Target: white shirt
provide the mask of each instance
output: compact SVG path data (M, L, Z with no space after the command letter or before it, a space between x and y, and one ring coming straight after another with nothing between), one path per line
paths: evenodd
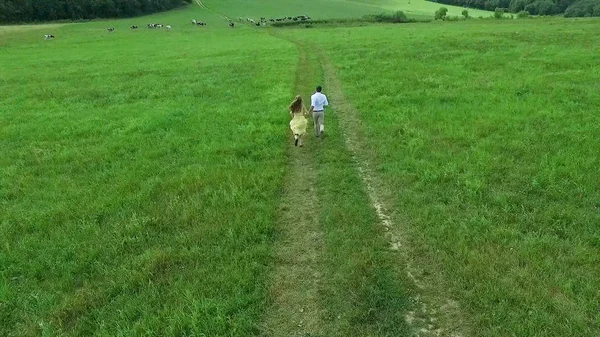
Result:
M317 92L311 96L311 106L314 107L313 111L323 111L325 106L328 106L328 101L326 95L323 94L319 92Z

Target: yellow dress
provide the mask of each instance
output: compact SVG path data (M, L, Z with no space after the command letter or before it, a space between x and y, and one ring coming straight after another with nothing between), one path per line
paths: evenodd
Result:
M298 135L302 135L306 134L306 133L308 122L305 116L308 114L308 113L304 107L302 107L301 111L296 112L292 113L293 116L291 121L290 122L290 127L293 133Z

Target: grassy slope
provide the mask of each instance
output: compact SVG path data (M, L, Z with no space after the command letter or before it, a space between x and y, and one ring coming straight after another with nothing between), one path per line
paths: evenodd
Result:
M402 10L412 18L422 18L433 19L434 13L441 5L423 0L326 0L308 0L252 1L228 0L207 0L202 3L213 9L223 13L233 18L259 17L274 18L286 16L307 15L315 19L340 18L357 18L369 14L375 14L393 11ZM448 15L459 16L464 8L460 7L443 5L449 9ZM469 9L470 16L491 16L490 12L481 10Z
M288 42L244 30L230 30L222 20L194 7L151 17L70 25L42 32L35 30L0 36L0 171L0 336L10 336L74 334L111 336L195 334L248 336L256 333L266 298L264 286L271 244L271 234L285 162L283 143L286 113L276 108L287 105L297 60ZM160 22L174 25L173 31L145 29L130 32L127 25ZM193 16L209 21L209 27L200 28L187 24ZM41 35L47 32L57 36L55 41L44 41ZM105 27L116 26L117 32L108 35Z
M444 7L448 8L448 16L460 16L464 8L459 6L448 6L446 5L424 0L336 0L342 2L350 2L359 3L371 6L376 6L385 10L390 11L402 10L410 17L426 17L432 19L436 10L443 6ZM481 16L486 17L491 16L492 12L475 9L468 9L470 16L477 17Z
M599 42L594 32L600 27L598 21L545 20L541 21L480 21L434 25L411 25L285 32L323 46L337 65L348 96L362 113L375 160L383 177L398 190L396 205L424 256L443 266L451 291L475 319L483 336L592 336L600 333L597 313L600 253L597 225L600 220L598 165L600 121L596 111L599 104L598 85L600 74L595 66Z

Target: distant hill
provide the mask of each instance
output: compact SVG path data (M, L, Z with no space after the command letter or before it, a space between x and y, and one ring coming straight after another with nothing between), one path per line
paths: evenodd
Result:
M533 15L557 15L564 14L565 17L581 17L600 16L600 0L431 0L434 2L456 6L462 6L481 9L494 11L498 8L504 9L509 12L517 13L523 11Z
M0 0L0 23L7 23L32 22L63 20L80 20L100 18L107 18L130 17L153 13L167 10L182 6L187 3L191 3L192 0Z
M435 12L441 5L425 0L267 0L201 0L205 6L234 18L241 17L260 17L275 18L285 16L307 15L314 19L360 18L366 15L371 15L383 13L391 13L401 10L410 18L421 19L433 19ZM448 16L459 16L464 9L463 6L448 6ZM469 11L470 15L476 17L482 16L487 17L491 16L494 12L474 9Z

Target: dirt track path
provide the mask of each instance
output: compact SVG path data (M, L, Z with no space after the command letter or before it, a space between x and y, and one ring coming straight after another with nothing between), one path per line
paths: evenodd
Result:
M317 72L323 71L324 85L332 103L332 110L339 122L348 149L353 156L355 164L371 202L389 241L389 249L397 252L406 273L406 278L411 282L417 293L412 300L414 308L404 317L416 336L462 337L472 335L458 304L445 291L439 273L420 267L419 261L411 247L407 232L392 212L393 191L386 187L371 167L367 142L362 132L362 123L359 117L359 112L344 96L342 85L330 60L321 52L318 58L320 64L310 64L301 42L291 41L296 44L301 54L297 72L295 89L299 93L310 92L317 78ZM292 149L289 173L282 202L283 210L280 222L281 237L276 247L277 262L271 290L274 303L267 315L264 332L269 336L317 336L331 330L322 324L333 324L322 320L323 312L318 296L321 283L320 257L323 253L323 237L318 220L318 197L314 184L316 173L312 151L308 149Z
M319 263L323 246L322 232L319 227L318 214L315 210L318 201L315 188L308 182L316 179L315 170L311 167L309 154L300 150L301 154L293 155L291 160L287 183L282 201L282 214L279 228L280 236L275 247L276 251L275 270L272 276L271 297L274 301L266 317L265 324L265 336L313 336L322 335L323 323L321 319L322 315L319 300L319 291L321 279L321 273Z
M262 329L264 336L317 336L328 330L322 318L323 310L319 301L322 274L320 263L324 248L323 234L319 224L318 196L315 187L316 169L314 165L314 153L308 149L292 147L290 151L290 163L282 200L281 213L278 226L279 234L276 246L276 261L270 289L273 302L267 313ZM472 335L458 304L446 294L439 274L419 267L405 230L394 219L391 206L394 193L386 187L370 167L369 150L366 146L358 111L345 97L333 63L321 52L319 66L324 73L325 86L342 129L348 150L352 153L356 166L372 205L388 238L391 250L399 252L408 278L419 292L412 300L416 305L405 317L417 336L438 336L459 337ZM295 90L299 94L310 92L320 70L310 64L303 45L297 41L287 40L295 43L300 52L300 62L297 70ZM198 6L228 20L228 17L205 6L201 0L195 0Z
M323 234L319 224L319 209L316 183L316 170L313 152L310 148L311 134L310 124L305 141L307 147L294 147L290 136L289 167L281 205L281 214L278 226L279 236L275 247L276 253L275 269L272 276L271 293L273 303L266 317L264 331L266 336L322 336L324 331L323 313L319 301L319 292L322 276L320 263L324 249ZM295 89L297 93L308 93L306 85L314 82L315 70L312 68L305 52L300 47L300 58L297 72ZM307 97L304 97L305 106Z
M471 335L462 313L457 303L446 294L440 274L435 271L420 267L418 259L411 246L407 231L403 225L396 220L392 212L393 195L394 191L390 190L375 173L371 167L370 150L367 145L359 112L345 97L341 82L337 76L334 65L324 54L320 54L325 80L325 84L336 115L339 120L341 130L344 130L344 138L348 149L353 156L356 167L362 180L372 205L384 230L389 243L389 249L398 252L406 271L406 277L417 290L417 294L411 301L416 304L413 309L406 314L405 319L411 325L417 336L434 336L459 337Z

